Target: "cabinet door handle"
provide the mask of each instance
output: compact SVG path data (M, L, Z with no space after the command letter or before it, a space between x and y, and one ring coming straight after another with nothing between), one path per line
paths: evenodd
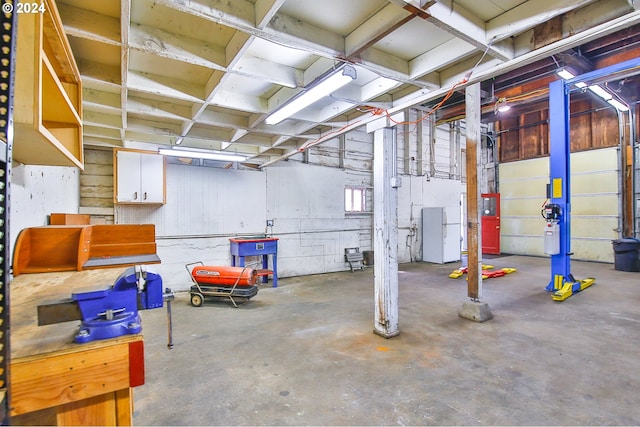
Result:
M144 194L143 200L147 200L147 192L142 193Z
M133 200L137 200L138 198L138 192L134 192L134 195Z

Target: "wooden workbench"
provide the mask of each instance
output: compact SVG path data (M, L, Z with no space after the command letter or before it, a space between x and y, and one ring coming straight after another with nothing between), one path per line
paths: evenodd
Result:
M144 383L144 343L141 335L132 335L85 344L74 344L73 339L80 322L74 321L44 326L37 326L37 305L68 299L73 291L108 287L126 268L113 268L75 272L66 272L26 274L14 278L10 285L11 362L10 367L10 423L14 425L132 425L133 387Z

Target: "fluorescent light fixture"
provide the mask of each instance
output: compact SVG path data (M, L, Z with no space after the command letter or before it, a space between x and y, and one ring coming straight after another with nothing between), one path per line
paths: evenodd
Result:
M575 75L571 72L565 68L563 68L557 71L558 76L559 76L565 80L569 80L575 78Z
M172 148L174 149L159 149L157 153L164 155L176 157L181 157L202 159L226 161L236 161L238 162L245 161L248 157L234 153L220 152L207 150L183 149Z
M566 68L563 68L557 71L557 75L564 79L564 80L568 80L572 79L576 77L573 72ZM587 84L583 82L577 82L579 83L575 83L575 86L581 89L587 87Z
M344 65L332 72L330 74L315 81L306 89L297 96L267 117L265 123L270 125L274 125L291 116L322 98L329 95L350 82L356 78L356 72L355 68L349 65Z
M620 111L626 112L630 109L627 106L620 102L614 99L609 99L607 102L613 106Z
M602 98L618 110L624 112L630 109L624 104L613 98L612 94L605 89L598 85L593 85L589 86L583 82L579 82L574 84L579 88L584 88L588 86L589 90L590 90L597 95ZM575 75L570 71L565 68L560 69L556 72L562 79L569 80L575 78ZM497 109L500 111L500 108Z
M602 98L606 101L608 101L612 99L612 95L607 91L598 85L592 85L588 87L591 91Z

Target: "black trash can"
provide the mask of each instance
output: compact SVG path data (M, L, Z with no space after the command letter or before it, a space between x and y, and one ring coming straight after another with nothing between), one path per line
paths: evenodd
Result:
M640 240L633 238L623 238L623 239L612 240L614 252L614 266L615 270L634 272L640 272Z

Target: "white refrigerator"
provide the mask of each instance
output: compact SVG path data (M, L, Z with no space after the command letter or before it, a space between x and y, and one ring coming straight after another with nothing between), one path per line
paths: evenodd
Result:
M445 263L459 261L461 258L461 233L460 214L453 209L447 209L443 207L430 207L422 209L422 261L443 264Z

